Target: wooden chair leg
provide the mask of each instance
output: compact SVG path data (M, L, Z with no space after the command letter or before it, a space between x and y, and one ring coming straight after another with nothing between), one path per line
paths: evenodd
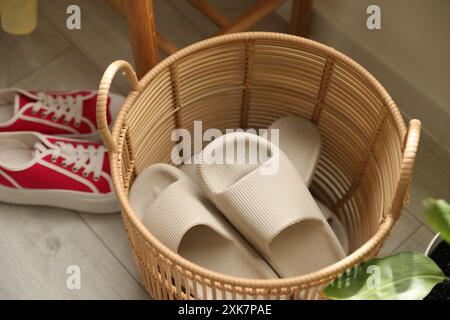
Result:
M310 16L311 18L313 0L293 0L291 12L291 33L297 35L306 37L309 33L310 25Z
M158 63L159 57L156 28L152 0L135 0L131 1L128 1L128 11L127 18L131 42L135 64L135 68L138 78L142 78L150 69Z

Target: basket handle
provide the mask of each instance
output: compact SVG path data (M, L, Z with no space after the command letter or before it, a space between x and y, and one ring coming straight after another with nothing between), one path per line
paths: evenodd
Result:
M414 119L409 122L409 126L404 138L403 145L403 157L401 166L399 182L393 203L390 211L392 215L395 220L399 218L401 213L401 210L403 206L410 187L412 173L415 161L420 139L421 127L421 121Z
M111 154L117 151L117 145L113 142L107 119L107 107L108 95L112 81L117 72L122 69L131 87L135 91L139 91L139 85L137 77L131 65L127 61L121 60L117 60L110 64L103 75L99 86L96 107L97 124L99 133L105 145Z

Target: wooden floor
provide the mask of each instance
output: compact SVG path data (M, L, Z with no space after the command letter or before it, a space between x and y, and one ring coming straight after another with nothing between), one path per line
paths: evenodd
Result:
M134 265L119 214L99 216L58 209L0 204L0 299L143 299L147 298ZM39 27L33 34L23 37L12 37L0 32L0 87L15 87L43 89L97 88L102 73L109 63L119 58L132 61L126 24L117 14L100 0L39 0ZM414 178L411 201L381 253L386 254L401 250L412 250L423 251L433 236L433 232L423 223L420 200L428 196L450 198L450 157L426 139L422 145ZM155 0L158 29L178 46L182 47L211 35L218 29L185 1L175 0ZM69 4L80 4L82 12L82 31L70 31L65 28L66 9ZM254 29L287 32L289 24L274 13ZM216 1L214 3L231 17L236 17L243 8L255 1ZM66 271L69 265L78 265L81 270L81 290L70 290L65 286L69 276ZM114 85L113 90L123 94L127 93L127 83L118 81Z

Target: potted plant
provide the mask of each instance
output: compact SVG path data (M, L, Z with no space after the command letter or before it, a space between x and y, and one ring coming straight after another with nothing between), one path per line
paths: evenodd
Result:
M342 274L325 288L322 293L325 298L337 300L361 300L366 299L389 300L450 300L450 205L443 200L428 199L423 202L428 223L438 234L433 240L425 254L414 252L402 252L383 258L377 258L366 261Z
M431 200L424 201L424 203L426 210L428 222L432 228L440 232L432 240L425 253L429 257L438 265L448 278L450 275L450 211L450 206L442 200L435 201ZM425 299L426 300L450 300L450 281L445 281L436 285Z

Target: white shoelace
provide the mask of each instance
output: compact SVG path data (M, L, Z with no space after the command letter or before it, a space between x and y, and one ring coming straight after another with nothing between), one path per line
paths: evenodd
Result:
M38 100L34 104L32 108L32 113L35 114L42 109L45 111L42 114L43 117L47 117L51 113L53 113L52 121L56 121L64 115L64 123L69 123L73 119L75 119L75 126L79 126L81 124L83 103L82 97L81 95L73 96L65 96L67 97L59 96L54 97L41 92L37 93Z
M74 164L72 171L77 172L83 167L83 176L88 177L90 173L93 173L93 177L95 181L99 181L102 170L104 158L105 149L102 145L97 147L90 145L86 148L80 144L76 145L76 147L71 144L60 142L55 142L55 148L48 148L39 142L34 146L38 153L44 153L49 152L52 157L52 162L56 162L59 157L63 158L62 166L66 167Z

